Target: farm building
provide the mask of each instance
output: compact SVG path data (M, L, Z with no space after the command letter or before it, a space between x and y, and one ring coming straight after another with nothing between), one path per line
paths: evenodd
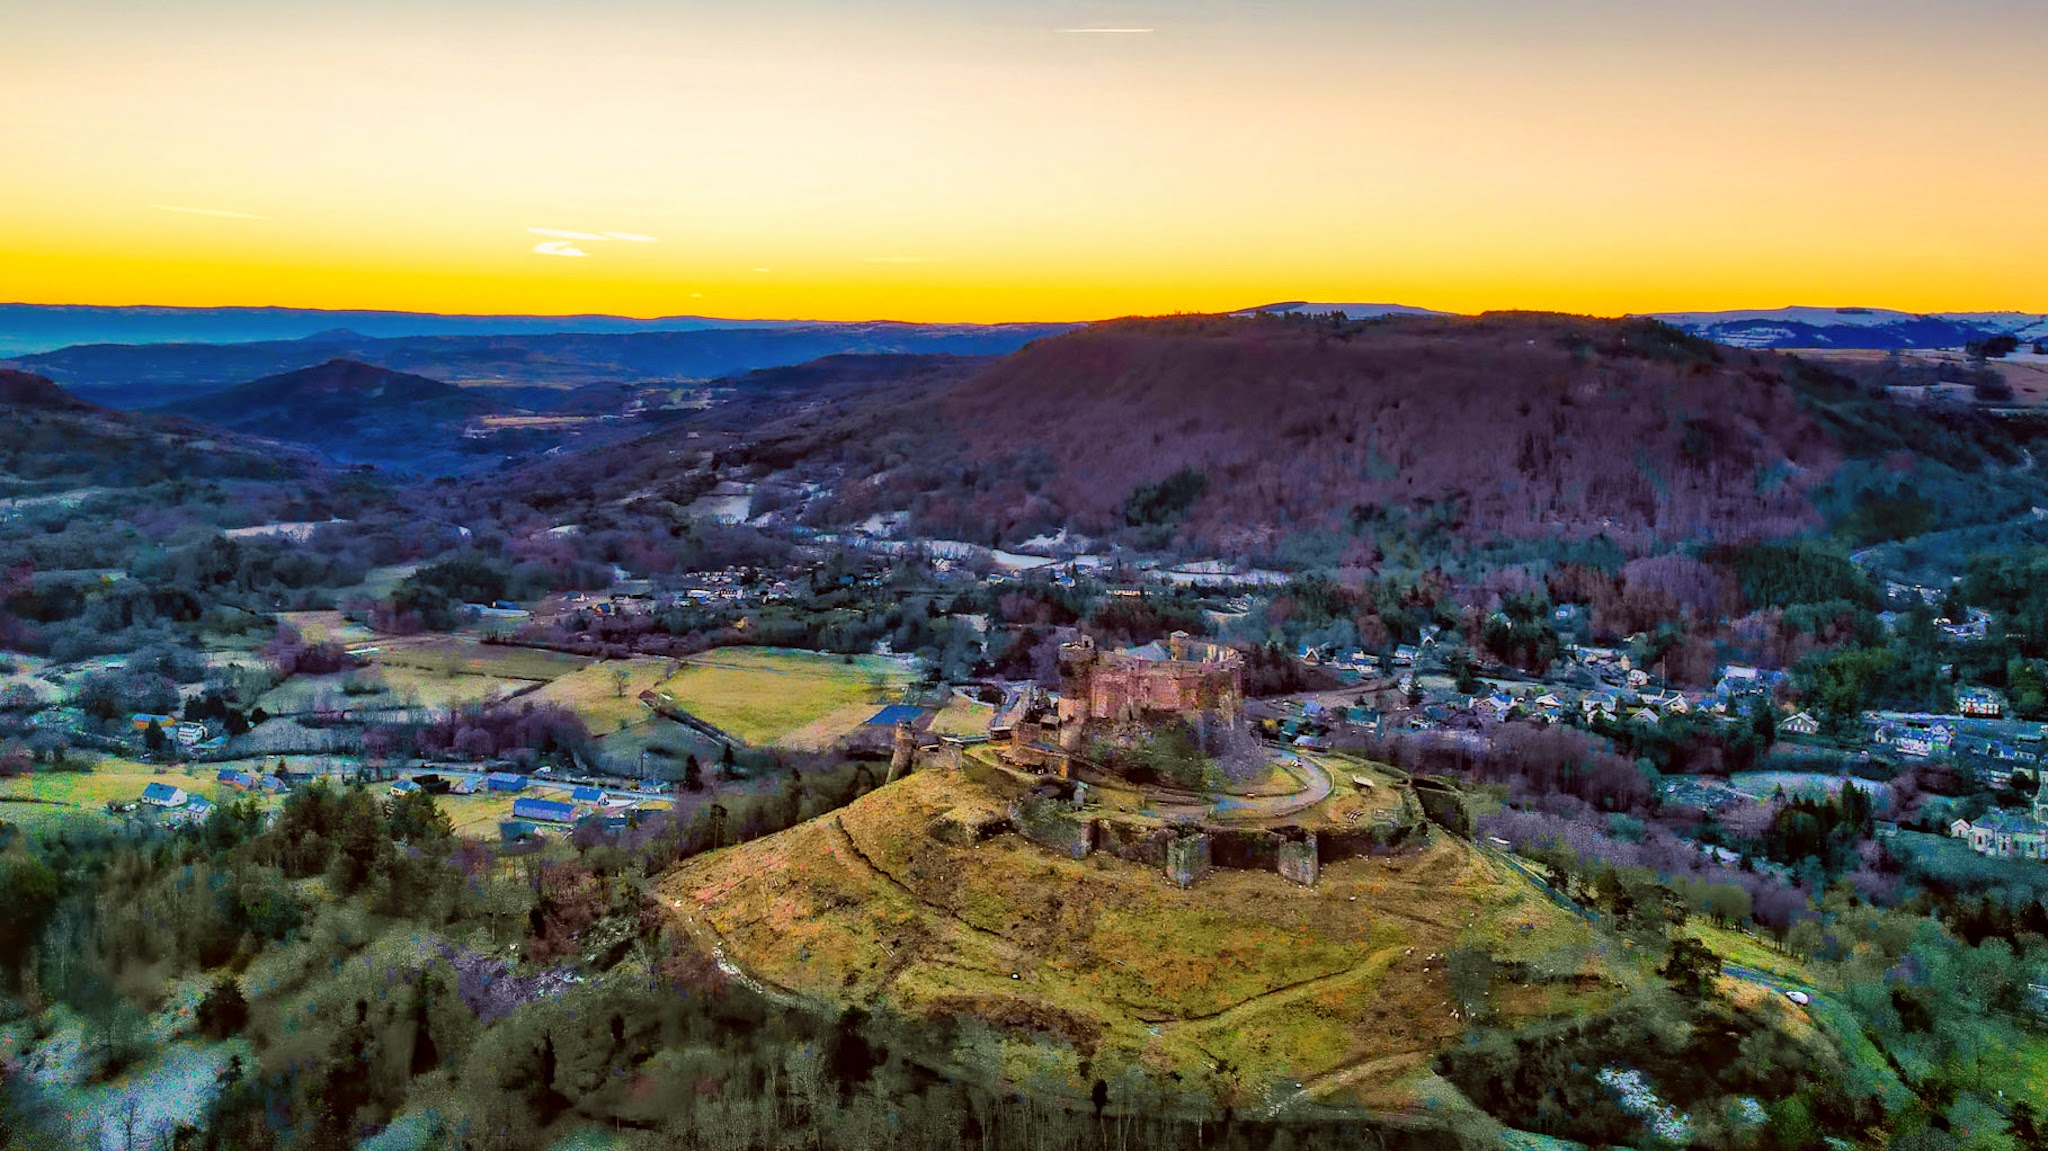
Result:
M864 723L869 726L893 728L900 722L909 722L916 724L928 714L925 709L909 705L898 704L884 707Z
M1820 725L1817 719L1807 712L1802 711L1784 720L1779 724L1780 730L1789 734L1804 735L1815 735L1820 731Z
M496 792L514 792L524 790L529 782L525 776L508 772L492 772L486 777L489 790Z
M522 798L514 801L513 814L514 818L565 824L575 822L579 810L576 805L566 802L533 798Z
M166 809L175 808L185 805L189 798L186 792L179 788L163 783L151 783L146 786L141 798L142 803Z
M571 793L571 798L575 803L584 804L604 804L608 798L605 792L598 788L586 786L576 786Z
M451 793L458 795L474 795L479 787L478 780L472 776L462 776L455 779L450 786Z
M506 842L518 842L538 835L538 830L534 824L526 820L508 819L499 822L499 830L501 839Z

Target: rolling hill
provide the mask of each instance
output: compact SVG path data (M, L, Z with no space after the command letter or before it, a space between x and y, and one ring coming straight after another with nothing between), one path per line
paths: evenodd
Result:
M906 516L911 535L1003 545L1067 531L1152 552L1220 554L1288 567L1429 563L1466 548L1550 549L1570 542L1644 553L1689 543L1784 537L1848 524L1857 543L1893 538L1894 525L1937 515L1953 524L1991 522L2048 502L2048 484L2026 461L2044 435L2038 419L1902 405L1839 370L1775 352L1726 348L1656 322L1513 313L1477 317L1391 316L1362 320L1268 314L1119 320L1039 341L995 361L863 360L777 370L724 405L582 458L537 462L514 481L547 498L619 503L645 497L683 507L718 481L803 489L802 522L826 529Z
M110 411L77 399L47 378L0 369L0 519L43 506L77 509L86 499L145 488L155 484L215 481L280 481L308 475L317 464L311 454L282 444L257 440L171 416Z
M485 393L345 359L335 359L316 366L260 379L172 405L168 411L238 432L312 446L338 462L435 473L462 472L495 465L497 458L463 450L463 431L482 416L510 414L514 411Z

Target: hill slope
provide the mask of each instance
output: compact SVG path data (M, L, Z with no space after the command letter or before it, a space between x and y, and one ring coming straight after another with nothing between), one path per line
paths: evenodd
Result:
M30 374L0 370L0 506L0 518L47 503L75 508L88 496L135 490L159 483L222 480L278 481L305 476L315 463L307 453L197 425L179 418L109 411L80 401L49 380Z
M176 404L167 410L236 431L311 445L343 463L366 463L423 471L466 470L482 462L461 453L462 431L472 419L509 411L505 406L486 396L439 381L338 358L320 365L258 380Z
M1269 554L1290 539L1320 536L1319 546L1363 558L1400 540L1445 533L1468 539L1610 536L1624 541L1789 533L1820 523L1809 490L1832 473L1843 456L1788 382L1787 362L1714 348L1656 324L1508 314L1478 318L1399 317L1339 324L1299 317L1212 317L1119 321L1034 343L958 386L850 414L835 427L764 423L752 450L779 463L799 455L832 460L841 480L836 504L820 515L843 522L907 508L930 535L1016 540L1064 526L1086 533Z
M0 369L0 404L10 408L50 411L69 411L80 412L92 410L94 406L70 394L47 378L24 372Z
M885 1002L903 1011L980 1019L1010 1037L1005 1073L1023 1080L1046 1055L1035 1038L1070 1047L1103 1078L1131 1064L1173 1072L1242 1106L1302 1083L1317 1096L1354 1096L1375 1107L1404 1107L1431 1054L1460 1035L1440 957L1467 932L1484 933L1509 959L1539 962L1554 949L1560 980L1536 1012L1585 1007L1601 976L1581 967L1589 938L1586 927L1461 843L1441 840L1417 853L1334 864L1315 889L1301 888L1268 873L1218 872L1189 890L1178 889L1157 869L1100 855L1077 863L1006 832L976 843L976 828L1003 818L991 794L955 770L924 770L792 830L692 860L659 879L658 890L688 930L751 978L788 993L833 1003ZM1057 1078L1076 1074L1072 1063L1048 1068Z

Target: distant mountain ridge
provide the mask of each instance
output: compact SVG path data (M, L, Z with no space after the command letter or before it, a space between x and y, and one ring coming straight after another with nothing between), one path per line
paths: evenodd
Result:
M928 325L883 322L641 332L371 337L329 327L294 339L235 344L86 344L17 358L11 365L41 374L94 401L121 408L153 407L252 380L313 366L340 357L458 384L508 384L574 388L596 383L711 380L843 354L943 354L972 356L1008 354L1032 340L1072 330L1064 324Z
M1919 314L1876 308L1796 306L1772 309L1650 313L1643 314L1693 334L1729 346L1765 350L1804 349L1880 350L1957 348L1988 337L2010 334L2025 342L2048 339L2048 315L2022 312L1962 312ZM1456 314L1396 304L1317 303L1295 301L1245 309L1236 315L1259 313L1314 315L1340 312L1353 320L1391 316Z
M21 356L87 343L196 343L219 344L300 339L342 331L367 338L449 335L507 335L557 333L613 333L805 326L805 321L731 320L691 315L678 315L644 319L599 314L555 315L450 314L380 310L336 310L275 307L213 307L52 305L0 303L0 356Z
M2048 339L2048 316L2019 312L1917 314L1870 308L1787 307L1778 309L1657 314L1653 317L1690 333L1731 346L1761 349L1825 348L1874 350L1955 348L1996 335L2011 335L2023 341Z

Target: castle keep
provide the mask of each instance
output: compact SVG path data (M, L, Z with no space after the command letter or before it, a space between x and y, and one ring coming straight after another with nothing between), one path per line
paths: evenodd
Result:
M1192 640L1185 632L1176 632L1163 643L1153 642L1121 652L1101 653L1085 633L1060 648L1062 691L1059 712L1062 734L1093 721L1124 723L1162 715L1180 717L1200 726L1210 721L1233 726L1243 710L1242 655L1221 644Z

